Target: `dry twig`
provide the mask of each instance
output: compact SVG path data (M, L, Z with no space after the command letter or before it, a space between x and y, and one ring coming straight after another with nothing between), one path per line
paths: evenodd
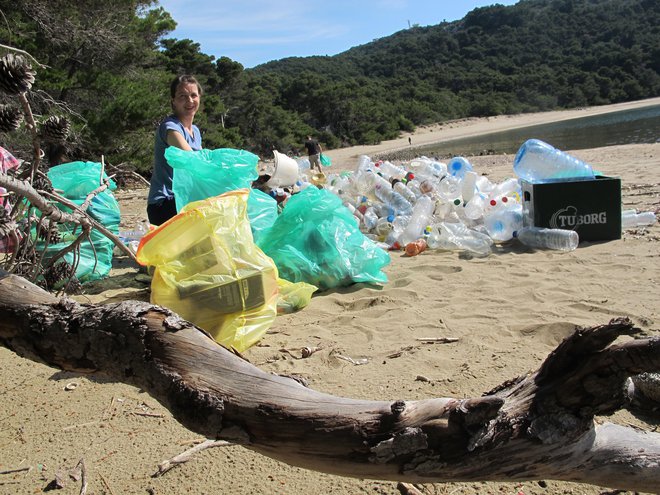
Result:
M211 440L207 439L201 443L168 460L161 462L158 466L158 471L151 476L154 477L159 477L161 476L176 466L187 462L196 454L202 451L210 448L230 446L233 443L221 440Z

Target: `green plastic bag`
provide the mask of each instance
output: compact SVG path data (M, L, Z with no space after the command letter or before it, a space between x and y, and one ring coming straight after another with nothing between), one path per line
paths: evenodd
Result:
M82 205L88 194L100 186L102 164L94 162L85 162L77 161L56 166L49 169L48 176L52 183L54 188L63 191L62 195L77 205ZM73 253L67 253L64 258L71 265L77 264L75 275L82 282L97 280L106 277L111 270L114 243L99 232L93 229L90 234L90 239L81 244L79 258L75 258ZM120 212L119 205L111 191L116 190L116 183L110 179L109 188L94 197L86 211L94 219L115 234L119 233ZM74 232L67 226L61 224L60 229L62 241L56 244L49 244L45 249L45 259L47 259L71 243L80 233L80 227ZM71 211L66 206L58 205L64 211ZM38 243L37 248L43 249L44 243ZM108 178L104 172L103 179Z
M377 284L386 284L387 278L382 268L390 262L389 254L363 235L358 228L350 211L345 207L337 196L326 190L310 187L292 196L271 228L260 238L258 245L275 262L281 277L292 282L306 282L323 290L339 286L345 286L358 282Z
M185 151L171 145L165 151L165 157L169 165L174 169L173 180L173 191L175 196L177 211L181 210L186 204L222 194L228 191L251 187L251 183L258 178L257 165L259 157L247 151L225 148L212 150L206 149L195 151Z
M331 166L331 161L330 157L324 154L321 154L320 159L320 163L324 166Z
M185 151L170 145L165 152L165 157L174 170L173 179L173 189L178 213L187 204L223 194L229 191L251 187L252 182L258 178L257 165L259 157L247 151L227 148L211 150L205 149L198 151ZM271 227L277 216L277 203L275 199L263 192L255 189L251 189L248 201L248 217L254 239L257 241L263 231Z

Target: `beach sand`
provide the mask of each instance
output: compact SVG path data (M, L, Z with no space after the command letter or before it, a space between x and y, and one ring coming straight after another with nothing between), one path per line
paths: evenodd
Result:
M297 313L279 316L261 343L245 352L245 358L268 372L302 375L313 389L346 397L390 400L438 397L475 397L507 380L535 369L575 326L604 324L614 317L627 316L648 335L659 335L660 253L660 226L625 231L621 240L582 244L574 252L532 251L514 243L501 245L487 258L471 258L456 252L428 251L410 259L393 252L385 271L390 281L382 288L361 284L316 294L309 306ZM189 448L199 438L173 420L169 412L142 390L94 376L86 377L27 361L0 347L0 471L28 467L27 471L0 476L0 494L40 493L54 478L84 459L90 494L358 494L398 494L396 483L338 477L291 467L237 446L210 449L159 478L151 478L159 463ZM606 174L622 177L623 207L658 212L660 205L660 144L618 146L572 152ZM421 129L412 136L416 146L455 137L641 105L637 103L563 112L468 120ZM600 494L606 488L548 480L544 482L426 484L424 494ZM148 286L136 279L137 267L119 256L109 279L87 286L87 294L75 297L82 302L105 303L125 299L149 300ZM407 136L377 146L328 151L337 170L354 168L359 154L372 154L407 146ZM476 171L498 181L513 176L511 155L469 157ZM145 218L146 190L118 191L123 223L128 227ZM658 428L623 410L607 420L649 429ZM448 344L422 344L418 337L454 337L459 341ZM291 357L306 345L324 348L305 360ZM67 484L58 494L78 494L81 484L65 477ZM333 356L337 353L368 362L357 366Z

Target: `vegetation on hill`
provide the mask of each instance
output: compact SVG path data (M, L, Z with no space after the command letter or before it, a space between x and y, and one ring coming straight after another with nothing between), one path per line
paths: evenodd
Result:
M207 148L230 147L248 149L270 159L274 148L284 152L300 149L305 134L315 133L327 147L380 142L418 125L464 117L549 110L636 100L660 95L660 2L649 0L522 0L514 6L495 5L473 10L462 20L425 27L413 27L331 57L286 58L246 70L237 61L205 55L194 41L167 38L176 23L155 1L123 0L104 4L93 0L0 0L5 20L0 26L0 43L27 51L41 64L31 103L37 114L66 114L75 124L66 158L98 161L102 153L113 164L126 163L144 173L150 172L154 125L169 112L168 83L174 75L185 72L197 75L205 89L203 108L196 120ZM3 136L3 145L19 153L31 146L14 134Z

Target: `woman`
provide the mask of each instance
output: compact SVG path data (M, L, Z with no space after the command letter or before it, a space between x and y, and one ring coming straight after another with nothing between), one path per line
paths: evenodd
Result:
M171 101L173 112L159 125L155 137L154 170L152 175L148 200L147 211L149 222L154 225L160 225L177 214L172 185L173 169L167 162L164 155L167 146L175 146L185 151L202 150L202 142L199 128L193 124L194 117L200 106L202 91L200 84L192 75L180 75L173 80L170 87Z

